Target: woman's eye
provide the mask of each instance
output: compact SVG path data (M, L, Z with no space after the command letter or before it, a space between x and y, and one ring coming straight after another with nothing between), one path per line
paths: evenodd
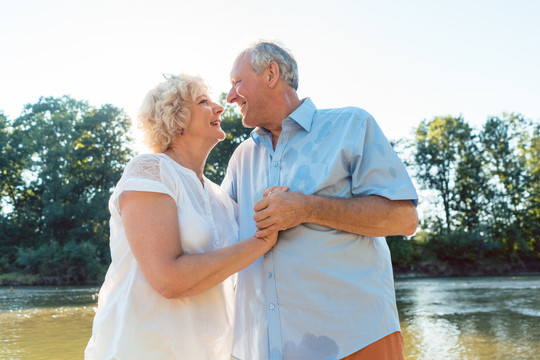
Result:
M199 104L203 104L208 102L208 100L206 99L202 99L199 103Z

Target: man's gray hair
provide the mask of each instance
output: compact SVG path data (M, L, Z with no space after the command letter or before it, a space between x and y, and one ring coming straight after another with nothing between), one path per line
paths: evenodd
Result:
M262 40L255 43L245 50L244 53L251 52L250 63L254 71L259 75L263 70L267 68L272 61L277 63L279 69L280 77L283 80L290 86L296 90L298 89L298 83L299 79L297 63L292 54L289 50L280 45L275 42Z

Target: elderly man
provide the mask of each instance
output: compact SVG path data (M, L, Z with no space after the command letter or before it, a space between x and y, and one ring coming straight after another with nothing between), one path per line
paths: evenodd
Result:
M250 138L241 144L232 156L222 187L238 202L240 238L246 238L256 230L258 237L280 229L279 242L271 251L240 273L237 287L238 303L235 336L234 358L243 360L262 359L403 359L403 344L396 305L390 254L384 235L413 235L418 223L416 209L417 195L406 170L373 118L366 112L355 107L319 110L309 98L301 100L297 97L298 77L297 63L288 50L272 42L258 42L244 51L237 57L230 75L232 86L227 97L227 102L239 105L245 127L255 127ZM260 197L264 190L276 185L290 186L290 191Z

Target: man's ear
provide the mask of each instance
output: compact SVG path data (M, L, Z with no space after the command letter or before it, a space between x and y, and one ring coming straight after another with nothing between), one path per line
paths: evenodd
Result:
M277 64L277 63L272 61L269 65L266 70L268 85L271 88L275 87L278 82L280 77L279 68Z

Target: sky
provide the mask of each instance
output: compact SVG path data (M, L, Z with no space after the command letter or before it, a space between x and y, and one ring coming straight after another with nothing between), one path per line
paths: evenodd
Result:
M300 78L298 93L301 98L309 96L319 108L355 106L365 109L375 118L389 139L408 138L423 119L430 120L436 116L461 116L474 127L480 128L489 116L500 116L504 112L515 112L540 122L540 1L532 0L384 0L380 1L350 0L265 0L204 0L200 1L78 0L0 0L0 110L10 119L18 118L25 104L36 103L40 97L68 95L96 106L111 104L124 109L130 117L135 118L142 99L151 88L163 80L162 74L182 72L201 75L211 87L216 97L230 87L229 72L238 53L254 41L261 39L278 40L292 51L298 63Z

